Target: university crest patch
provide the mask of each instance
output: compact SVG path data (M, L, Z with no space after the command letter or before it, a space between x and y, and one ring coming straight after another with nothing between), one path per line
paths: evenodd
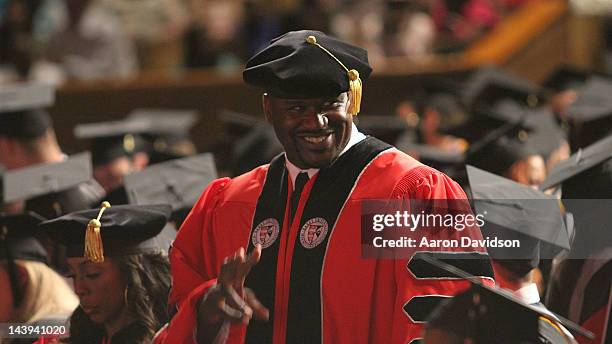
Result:
M259 223L252 233L252 241L253 245L261 244L262 248L264 249L270 246L274 243L277 238L279 234L280 228L279 224L277 220L273 218L268 218Z
M327 221L323 218L317 217L309 220L304 224L300 232L300 242L302 246L306 248L311 249L317 246L322 242L323 242L327 234L329 227Z

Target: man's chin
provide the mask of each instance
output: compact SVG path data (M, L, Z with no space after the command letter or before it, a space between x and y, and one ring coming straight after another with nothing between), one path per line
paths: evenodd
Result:
M338 156L337 154L323 154L319 156L305 157L303 160L307 167L307 168L311 168L318 169L329 167L331 165L337 160Z

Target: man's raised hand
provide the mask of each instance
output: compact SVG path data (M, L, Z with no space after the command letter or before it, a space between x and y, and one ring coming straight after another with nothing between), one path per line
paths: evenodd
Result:
M208 339L201 342L211 342L210 335L217 333L222 323L228 321L233 323L238 322L248 324L253 316L259 320L267 321L269 317L269 310L259 302L252 290L244 287L245 280L254 265L258 263L261 256L261 246L257 245L251 254L246 256L245 251L242 247L231 256L225 258L215 285L204 295L200 304L198 314L199 319L198 336L203 335Z

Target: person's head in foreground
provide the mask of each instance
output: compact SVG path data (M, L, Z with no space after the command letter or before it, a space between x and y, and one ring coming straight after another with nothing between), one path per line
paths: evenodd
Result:
M94 209L72 213L41 224L41 229L54 239L65 245L67 249L69 276L73 281L75 291L81 304L73 313L70 320L70 343L100 343L107 339L112 343L149 343L155 332L168 320L166 303L170 285L170 276L167 250L173 235L164 230L171 211L170 207L166 205L134 206L111 206L105 202L100 210Z
M367 53L364 49L342 42L317 31L303 31L290 32L272 41L270 45L249 60L243 74L244 80L252 85L264 88L266 92L263 97L263 107L266 118L274 127L277 137L284 147L288 160L302 169L327 167L334 162L348 143L353 129L353 117L359 113L361 98L361 81L367 78L372 70L368 63Z
M16 214L0 214L0 291L0 323L12 323L31 324L37 322L51 323L61 325L78 305L77 298L62 278L47 265L47 253L41 244L34 236L37 224L45 219L31 212Z

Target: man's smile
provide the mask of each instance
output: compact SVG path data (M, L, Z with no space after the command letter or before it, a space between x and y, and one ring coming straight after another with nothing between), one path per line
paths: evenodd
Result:
M303 133L297 135L297 140L299 145L311 150L322 150L329 149L333 144L334 139L333 135L333 131L327 131L319 133Z

